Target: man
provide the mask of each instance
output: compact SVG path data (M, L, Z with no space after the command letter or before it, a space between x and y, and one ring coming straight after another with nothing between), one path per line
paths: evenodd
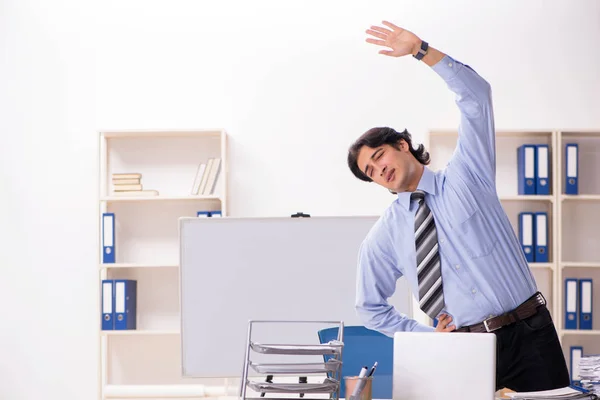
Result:
M378 53L393 57L411 56L431 67L455 94L461 116L455 153L444 171L433 172L428 168L429 156L422 145L415 149L408 131L398 132L391 128L373 128L366 132L349 149L348 164L355 176L364 181L373 181L398 196L374 226L360 247L357 277L356 309L365 326L391 336L397 331L478 332L494 332L497 336L497 389L506 387L516 391L544 390L568 386L570 381L561 346L544 298L538 291L519 242L497 196L495 177L495 132L490 85L471 68L430 46L411 32L384 20L383 26L373 26L367 30L369 43L386 47ZM394 293L397 279L405 275L422 311L439 322L435 329L408 318L388 304L387 299Z

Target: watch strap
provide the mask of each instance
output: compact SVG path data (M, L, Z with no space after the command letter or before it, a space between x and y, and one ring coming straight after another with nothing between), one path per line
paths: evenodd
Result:
M413 55L417 60L421 60L427 53L428 49L428 43L425 41L421 41L421 44L420 49L416 55Z

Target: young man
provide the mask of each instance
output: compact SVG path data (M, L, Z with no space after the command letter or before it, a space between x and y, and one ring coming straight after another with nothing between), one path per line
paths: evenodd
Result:
M495 177L495 132L490 85L470 67L431 47L411 32L384 21L382 26L372 26L365 41L384 48L378 53L393 57L412 56L431 67L455 94L461 116L457 147L451 160L443 171L433 172L427 167L429 156L422 145L415 149L408 131L398 132L390 128L373 128L361 136L349 149L348 164L355 176L365 181L373 181L398 196L370 231L360 248L357 282L356 309L365 326L391 336L397 331L494 332L497 336L497 389L505 387L518 391L543 390L568 386L570 381L563 353L545 299L538 291L519 242L497 196ZM388 304L387 299L394 293L397 279L405 275L421 309L432 318L439 318L435 329L408 318Z

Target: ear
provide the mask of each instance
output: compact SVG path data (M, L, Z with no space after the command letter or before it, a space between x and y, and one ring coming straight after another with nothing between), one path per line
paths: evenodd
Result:
M398 148L399 146L400 150L405 152L409 151L408 144L405 139L400 139L398 143Z

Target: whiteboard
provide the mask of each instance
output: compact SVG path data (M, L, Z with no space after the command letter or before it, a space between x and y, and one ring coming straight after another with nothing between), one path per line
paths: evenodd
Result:
M243 369L249 320L286 320L343 321L345 325L361 325L354 310L358 251L360 245L378 217L240 218L224 217L220 218L180 218L179 223L182 376L187 377L240 377ZM277 323L253 326L252 340L265 343L318 344L317 330L331 326ZM411 316L411 297L405 277L398 280L396 293L388 300L398 311ZM322 362L318 355L316 359L303 358L303 362ZM260 362L260 354L250 359Z

